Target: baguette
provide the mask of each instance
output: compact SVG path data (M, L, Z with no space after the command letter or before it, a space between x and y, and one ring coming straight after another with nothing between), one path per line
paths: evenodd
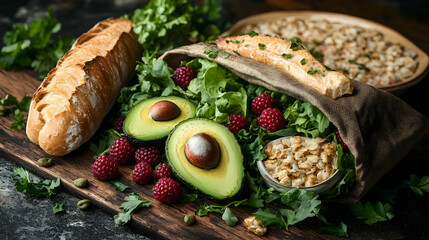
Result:
M38 145L48 154L58 156L64 155L76 149L91 138L98 128L105 116L114 104L122 88L134 77L136 62L141 56L142 49L137 40L137 36L133 32L134 23L126 19L115 19L111 18L100 22L87 32L79 37L68 52L59 60L56 67L52 69L34 94L30 107L26 130L27 135L30 140Z
M325 66L316 59L311 53L304 49L292 50L290 43L279 38L262 35L252 36L244 35L216 39L216 44L220 49L233 51L246 58L269 65L292 77L301 83L310 87L322 94L333 99L336 99L346 94L352 94L353 90L353 83L345 74L334 71L328 71Z

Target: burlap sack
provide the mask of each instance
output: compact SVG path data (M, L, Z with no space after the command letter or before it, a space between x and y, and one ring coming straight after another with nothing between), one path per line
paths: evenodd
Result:
M410 149L425 133L429 127L428 119L398 98L388 93L357 81L353 81L355 87L352 95L333 100L320 94L312 89L301 84L274 68L239 56L229 51L230 56L226 59L221 57L222 53L213 59L208 57L203 51L216 47L212 45L199 43L168 51L160 58L166 61L173 68L178 67L181 61L196 57L208 59L229 69L243 79L251 83L262 86L270 90L282 93L304 101L308 101L321 110L338 129L343 139L356 159L356 183L347 196L343 196L342 200L354 202L362 198L375 183L407 154Z

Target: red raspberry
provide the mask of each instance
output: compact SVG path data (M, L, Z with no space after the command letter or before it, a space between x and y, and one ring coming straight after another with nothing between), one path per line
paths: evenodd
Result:
M285 120L283 115L279 109L277 108L268 108L264 110L263 110L261 114L258 118L258 125L264 128L269 130L270 132L274 132L283 128L284 128L285 124Z
M246 119L243 115L239 114L233 114L229 116L229 122L228 126L230 131L235 134L239 132L242 129L248 129L248 123Z
M159 179L164 178L171 178L172 174L172 171L168 164L169 163L162 163L156 168L155 173L155 177Z
M147 183L151 181L153 177L153 171L150 165L144 162L139 162L134 168L132 173L132 177L133 181L142 185Z
M169 178L161 178L152 189L155 199L161 202L173 203L177 201L181 198L182 194L182 189L180 185L176 182L173 180Z
M275 100L269 95L265 94L266 93L262 93L257 97L255 97L252 101L251 105L252 111L255 115L260 115L264 109L268 108L272 108L276 106Z
M109 158L109 156L103 155L99 156L93 164L92 167L92 172L95 177L101 180L109 180L115 178L119 173L119 168L117 163Z
M180 67L175 70L173 76L173 80L176 84L180 86L184 89L186 89L190 82L190 81L196 77L196 72L192 68L185 66L184 67Z
M120 117L116 119L115 120L113 125L113 129L120 133L123 133L123 124L125 119L124 117Z
M117 139L110 148L109 151L109 157L114 161L118 163L119 165L127 163L131 160L134 154L135 149L133 145L124 137L120 137L122 138Z
M334 130L334 134L336 135L337 141L342 147L344 151L348 151L349 149L348 147L344 142L341 137L338 129L336 127Z
M157 148L153 146L148 146L150 147L142 147L138 148L135 152L135 156L136 162L145 162L151 166L154 166L159 163L161 157L161 153L160 152Z

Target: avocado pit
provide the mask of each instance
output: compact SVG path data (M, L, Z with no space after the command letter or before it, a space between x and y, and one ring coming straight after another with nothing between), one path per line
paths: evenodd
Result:
M150 108L148 112L149 117L156 121L167 121L172 120L176 118L180 115L181 111L181 109L174 103L170 101L166 100L162 100L153 104Z
M219 164L220 158L220 149L218 144L216 140L209 135L205 133L197 133L189 138L186 143L185 148L185 155L188 161L194 165L200 168L205 169L210 169L214 168Z

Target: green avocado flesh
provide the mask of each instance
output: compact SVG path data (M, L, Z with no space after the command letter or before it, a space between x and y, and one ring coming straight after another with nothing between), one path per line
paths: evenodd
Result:
M124 131L127 137L142 141L151 141L161 139L168 136L171 130L180 122L189 118L195 117L196 112L196 108L194 104L186 99L174 96L169 96L165 97L156 97L141 102L131 109L124 122ZM156 103L165 100L175 103L180 109L180 115L171 120L165 121L157 121L152 119L148 114L150 108Z
M233 197L239 193L242 186L244 174L243 157L240 147L234 136L227 127L208 119L194 118L182 122L176 126L167 139L166 148L166 154L168 162L176 176L186 185L196 189L210 197L220 200L227 199ZM185 154L185 146L189 138L198 133L203 133L207 134L216 140L220 149L220 160L218 165L214 168L208 170L197 167L188 161Z

